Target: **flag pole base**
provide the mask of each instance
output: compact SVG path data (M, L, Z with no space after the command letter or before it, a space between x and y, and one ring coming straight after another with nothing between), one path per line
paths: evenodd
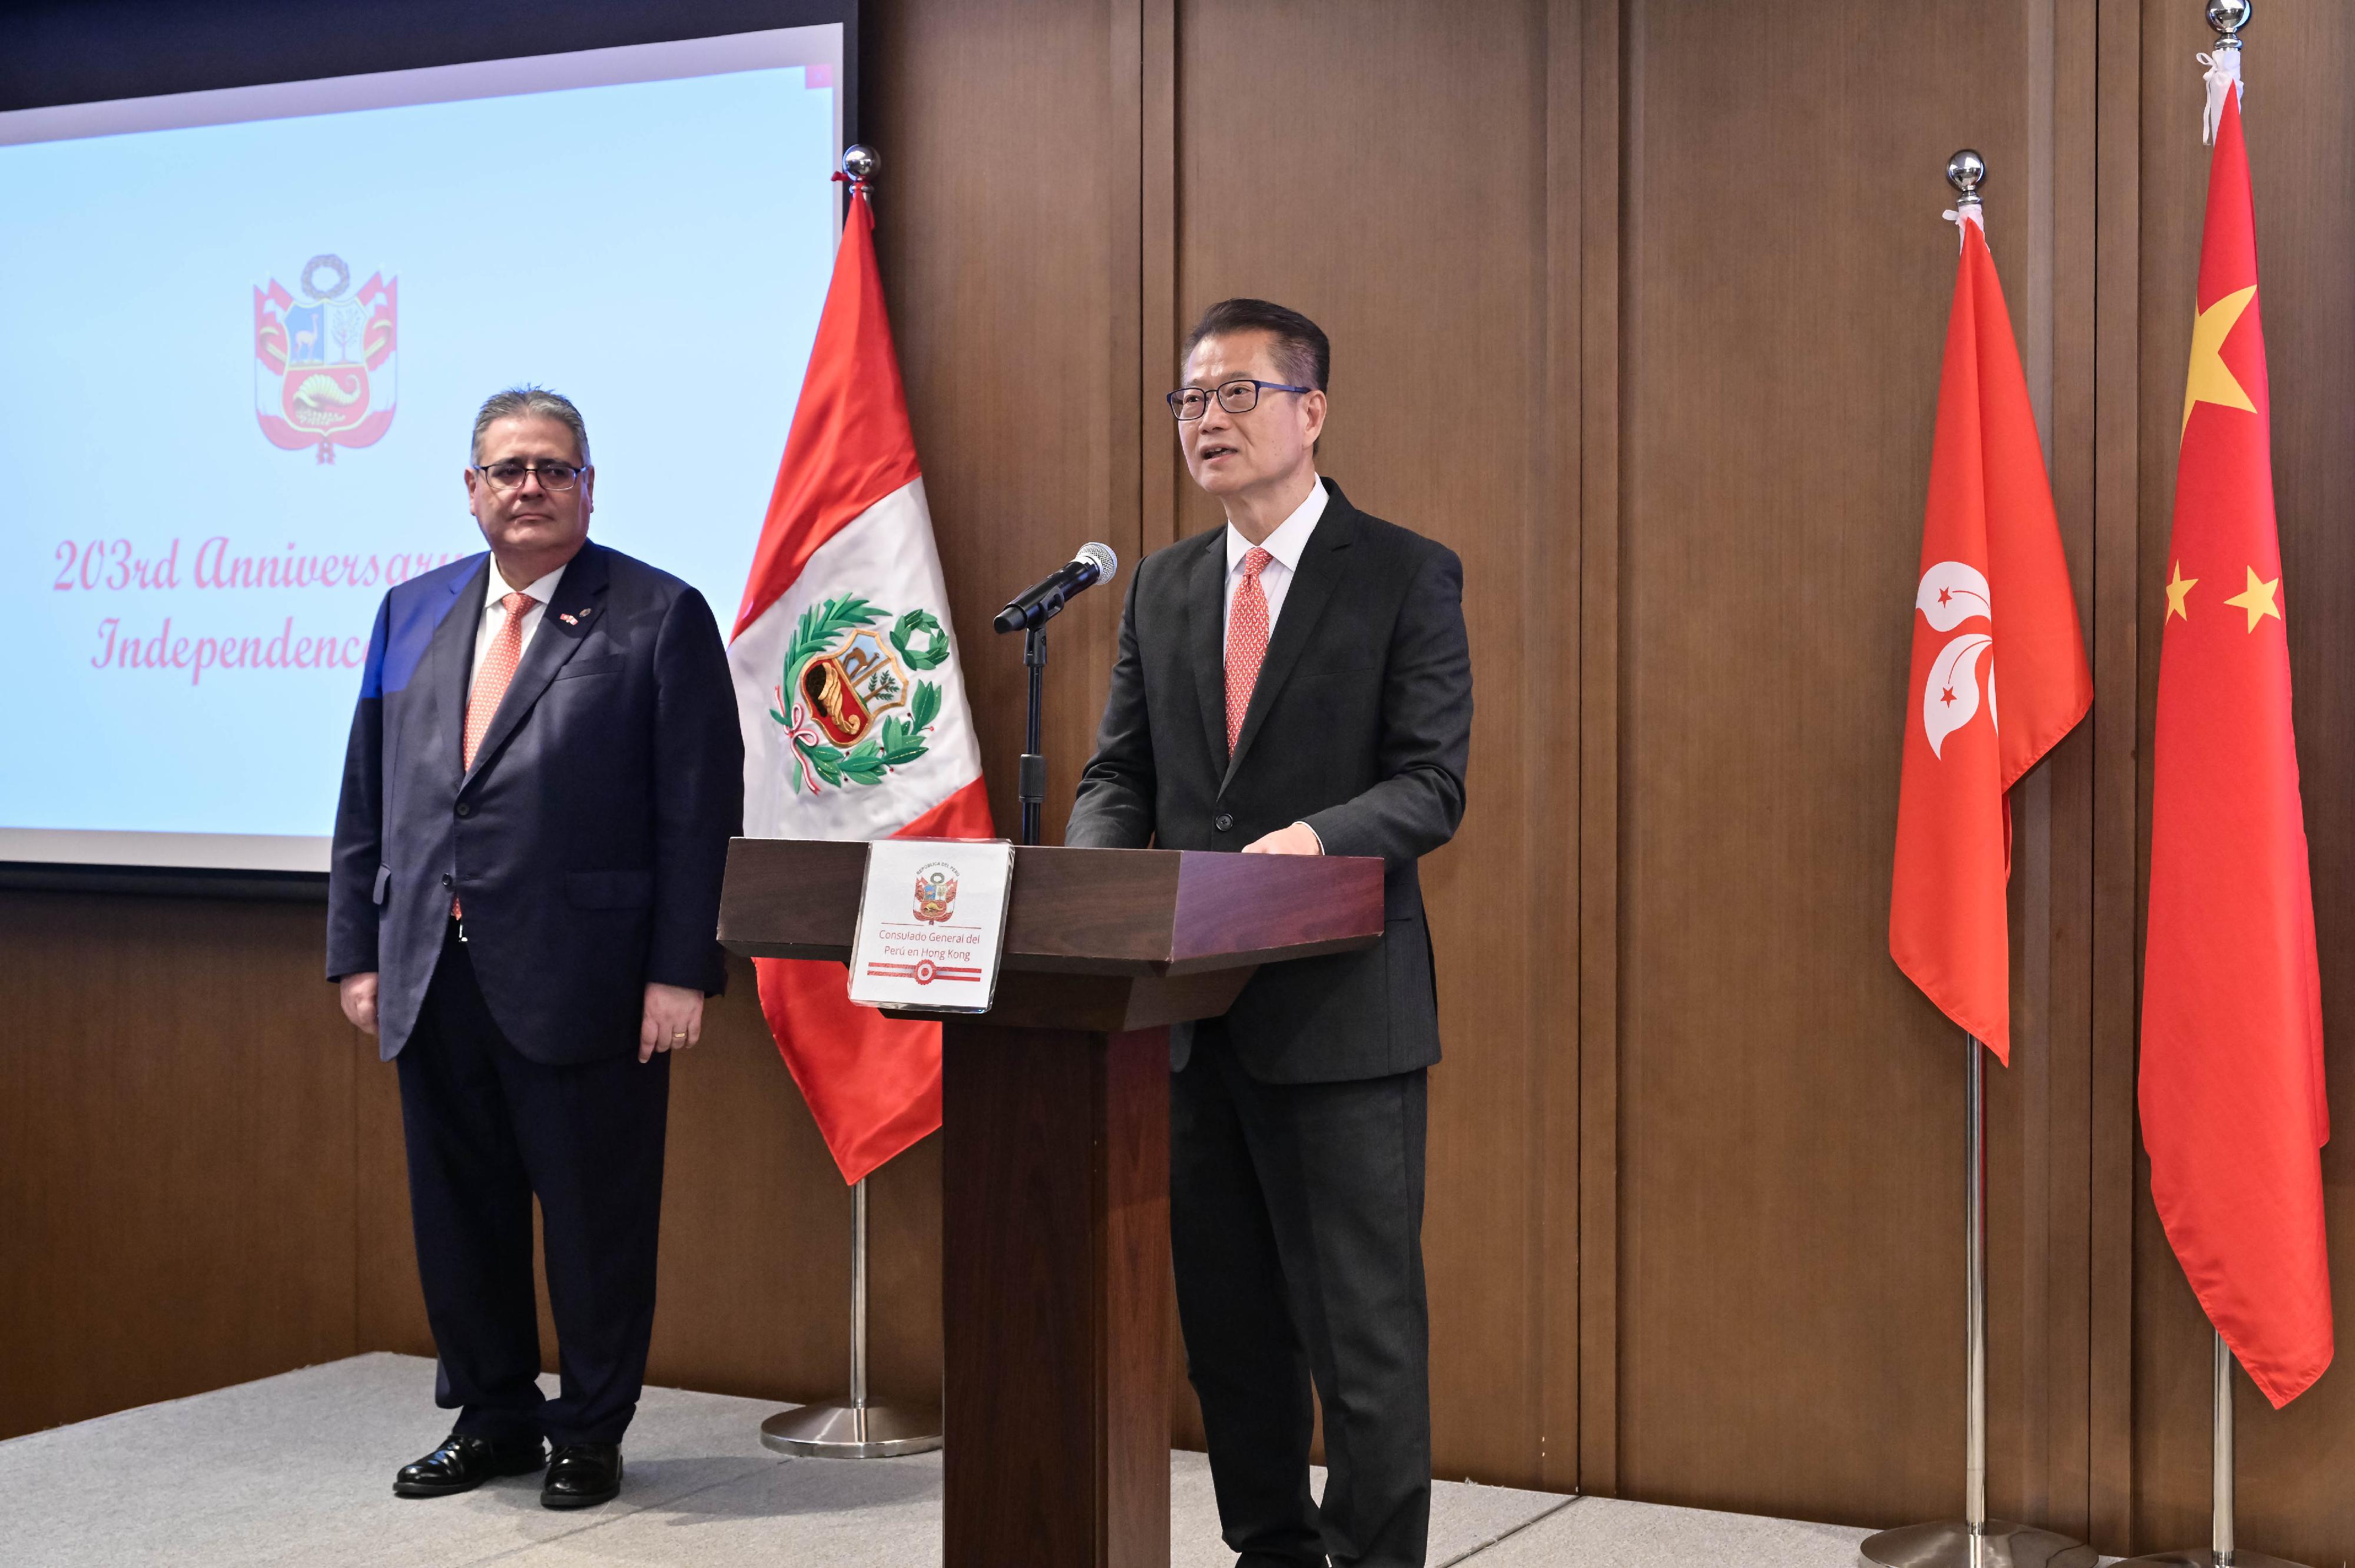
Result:
M768 1450L800 1457L860 1459L900 1457L939 1449L943 1445L938 1411L915 1411L906 1407L870 1403L861 1407L847 1402L817 1402L777 1413L762 1424L761 1442Z
M1974 1539L1974 1529L1960 1520L1899 1527L1870 1537L1858 1548L1866 1561L1890 1568L2095 1568L2101 1559L2091 1547L2038 1528L2000 1520L1987 1520Z
M2276 1556L2265 1556L2263 1552L2243 1552L2236 1547L2225 1556L2217 1556L2205 1546L2191 1552L2157 1552L2151 1556L2132 1556L2117 1564L2117 1568L2141 1568L2147 1563L2163 1563L2169 1568L2306 1568L2306 1563L2295 1563Z

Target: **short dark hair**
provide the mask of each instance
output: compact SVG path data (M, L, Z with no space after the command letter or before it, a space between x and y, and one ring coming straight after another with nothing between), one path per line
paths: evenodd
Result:
M521 417L549 419L565 425L572 434L581 464L585 466L591 463L584 420L570 400L549 389L529 383L494 393L480 408L474 422L472 447L474 462L481 462L480 441L491 424L502 419Z
M1222 300L1208 308L1186 338L1180 356L1181 367L1205 337L1260 330L1273 335L1274 357L1293 382L1323 390L1327 387L1330 363L1330 342L1323 330L1300 313L1262 299L1242 297Z

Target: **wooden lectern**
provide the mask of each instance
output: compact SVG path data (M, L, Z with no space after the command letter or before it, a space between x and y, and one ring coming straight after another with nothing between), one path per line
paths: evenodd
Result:
M1169 1546L1168 1023L1223 1014L1259 964L1368 946L1382 934L1382 863L1376 859L1023 847L1017 851L1003 963L991 1012L943 1016L944 1561L947 1568L1167 1568ZM863 843L739 838L730 847L719 933L725 946L751 956L848 960L867 859Z

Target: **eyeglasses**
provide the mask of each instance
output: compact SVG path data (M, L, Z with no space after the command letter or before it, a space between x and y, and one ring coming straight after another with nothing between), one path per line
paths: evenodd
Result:
M1305 394L1314 388L1268 382L1251 379L1241 379L1221 384L1214 389L1220 407L1228 412L1238 414L1250 411L1256 406L1261 389ZM1205 415L1212 390L1188 387L1167 394L1167 400L1176 419L1181 421L1198 421Z
M520 461L507 460L486 465L474 465L495 487L502 491L512 491L521 486L528 475L537 474L543 488L551 492L569 492L574 488L585 468L563 463L527 464Z

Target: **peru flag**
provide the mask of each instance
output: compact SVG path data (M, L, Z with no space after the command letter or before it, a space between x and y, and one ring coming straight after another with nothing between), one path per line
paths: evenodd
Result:
M2090 709L2093 687L2026 381L1976 202L1961 204L1961 253L1944 358L1917 589L1889 938L1895 963L1955 1023L2009 1063L2008 792Z
M755 837L844 839L989 837L991 821L937 553L876 263L871 210L863 186L855 186L837 264L730 647L746 760L744 833ZM941 1125L940 1028L898 1020L848 1002L843 965L757 958L760 999L771 1030L847 1182L858 1180Z
M2333 1327L2319 1149L2328 1137L2316 932L2292 711L2285 586L2270 466L2270 406L2253 213L2234 51L2221 49L2211 88L2220 91L2167 568L2153 748L2152 826L2138 1091L2155 1207L2188 1281L2215 1328L2275 1407L2307 1389L2333 1359Z

